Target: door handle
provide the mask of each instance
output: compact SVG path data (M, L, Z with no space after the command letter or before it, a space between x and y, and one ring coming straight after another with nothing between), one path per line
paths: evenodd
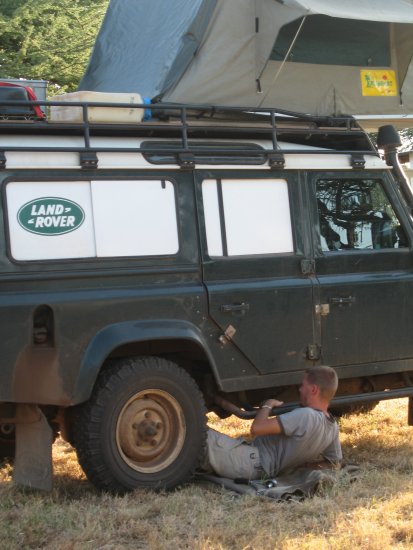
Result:
M248 303L239 303L237 304L229 304L221 305L220 309L222 313L241 312L248 312L250 307Z
M329 301L331 305L349 305L353 304L357 300L352 296L348 296L344 297L331 297Z

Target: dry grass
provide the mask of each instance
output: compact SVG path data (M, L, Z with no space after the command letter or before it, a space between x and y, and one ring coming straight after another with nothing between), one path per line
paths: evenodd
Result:
M138 491L122 498L96 492L85 478L77 463L75 454L69 445L58 439L54 447L55 486L52 494L46 495L16 489L11 482L11 467L5 464L0 470L0 546L2 550L43 548L68 550L93 549L110 550L127 548L220 550L229 549L347 550L351 548L372 549L413 548L413 460L412 427L406 426L407 400L380 403L378 408L368 415L344 418L341 422L341 438L346 461L359 463L364 468L361 477L353 483L343 482L304 502L277 503L266 499L247 496L237 497L217 487L192 484L171 493L154 494ZM211 415L209 424L231 435L246 435L250 424L233 418L222 421Z

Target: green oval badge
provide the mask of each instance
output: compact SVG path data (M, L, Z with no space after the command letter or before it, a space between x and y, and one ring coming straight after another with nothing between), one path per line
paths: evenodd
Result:
M19 210L17 214L18 222L23 229L35 234L51 236L72 232L81 226L85 218L85 213L81 206L70 200L56 197L46 197L33 200L23 205Z

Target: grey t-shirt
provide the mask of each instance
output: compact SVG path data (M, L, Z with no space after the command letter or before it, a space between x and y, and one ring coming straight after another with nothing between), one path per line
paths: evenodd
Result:
M275 476L282 470L298 466L303 463L326 459L335 462L340 461L342 457L341 447L338 434L338 425L332 417L328 417L321 411L307 407L302 407L278 417L284 433L277 435L258 436L252 444L258 448L262 467L267 474Z

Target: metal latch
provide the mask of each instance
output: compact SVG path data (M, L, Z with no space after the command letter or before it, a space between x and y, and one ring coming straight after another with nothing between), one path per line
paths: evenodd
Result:
M315 307L315 313L318 315L323 316L327 316L330 312L330 306L327 302L326 304L317 304Z
M84 152L86 151L81 151L80 154L80 164L81 168L86 169L94 169L98 167L98 158L96 152L90 151Z
M268 156L268 162L271 169L283 169L285 166L285 159L283 154L281 153L269 153Z
M5 169L6 167L6 157L4 151L0 151L0 169Z
M219 340L222 345L226 345L229 341L231 341L236 332L236 329L231 325L229 325L223 334L219 336Z

